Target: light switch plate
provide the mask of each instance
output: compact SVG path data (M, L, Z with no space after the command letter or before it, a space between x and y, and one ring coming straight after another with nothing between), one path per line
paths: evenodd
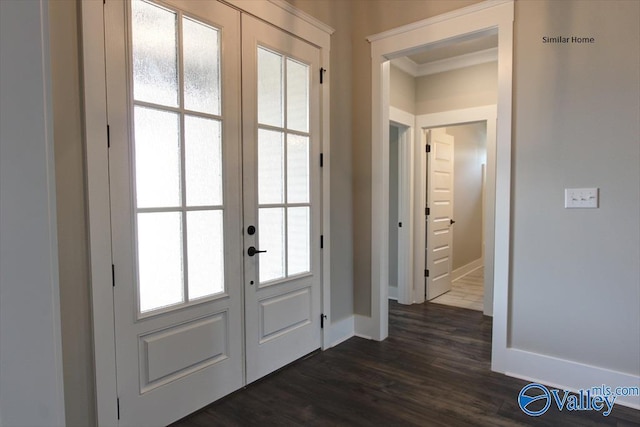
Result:
M599 193L598 188L565 188L565 208L598 208L599 204Z

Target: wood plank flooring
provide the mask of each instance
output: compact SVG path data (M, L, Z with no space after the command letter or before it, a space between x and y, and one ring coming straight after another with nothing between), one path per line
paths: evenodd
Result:
M552 405L548 412L537 418L526 416L517 406L517 394L527 382L490 372L491 319L476 311L429 303L420 305L404 306L390 301L389 338L381 343L355 337L325 352L318 352L234 393L175 423L173 427L246 426L507 426L525 425L548 426L640 426L640 412L618 405L607 418L596 412L560 412Z
M442 304L457 307L466 308L478 311L483 311L484 304L483 299L484 267L475 270L464 276L452 281L452 289L449 291L431 300L432 303Z

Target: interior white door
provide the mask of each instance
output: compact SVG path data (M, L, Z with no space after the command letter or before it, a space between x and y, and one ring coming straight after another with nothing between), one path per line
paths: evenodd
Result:
M106 3L108 104L110 139L109 159L112 217L117 383L120 425L166 425L243 386L241 177L240 128L240 12L217 2L165 0L160 3L135 0Z
M321 347L320 312L321 293L320 278L320 171L319 164L320 124L319 91L320 49L252 17L243 14L243 97L245 264L246 368L247 382L251 382Z
M427 200L429 211L427 218L426 255L426 263L428 274L426 278L426 299L430 300L450 290L451 286L452 226L454 222L452 217L453 211L453 191L454 137L447 134L444 127L427 131L429 149L427 155L428 168L427 189Z

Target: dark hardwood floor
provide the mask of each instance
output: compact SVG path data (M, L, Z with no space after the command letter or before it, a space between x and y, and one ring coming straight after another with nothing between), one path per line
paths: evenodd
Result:
M202 410L175 423L173 427L238 426L502 426L527 425L560 426L640 426L640 412L617 405L608 417L596 412L559 412L554 405L540 417L529 417L520 410L517 403L518 393L528 382L490 372L491 318L483 316L481 312L435 304L404 306L390 301L389 338L382 342L353 338L328 351L316 353L208 406Z

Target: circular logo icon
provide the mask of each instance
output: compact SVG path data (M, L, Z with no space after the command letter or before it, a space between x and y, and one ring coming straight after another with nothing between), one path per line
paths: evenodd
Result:
M551 404L551 396L549 390L543 385L532 383L522 388L518 396L518 404L523 412L530 416L539 416L545 413L549 408Z

